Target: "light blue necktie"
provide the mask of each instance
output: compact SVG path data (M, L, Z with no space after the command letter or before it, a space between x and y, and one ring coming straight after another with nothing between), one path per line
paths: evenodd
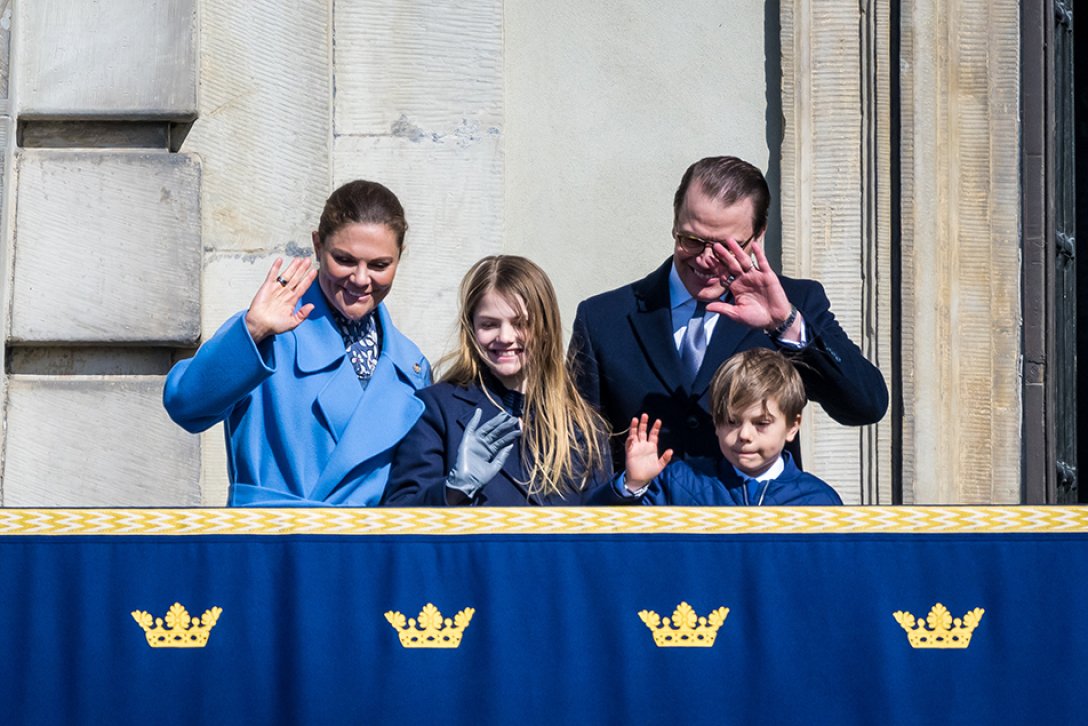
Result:
M691 318L688 323L680 348L680 358L682 367L688 383L694 381L705 355L707 345L704 330L706 303L702 301L696 301L695 309Z

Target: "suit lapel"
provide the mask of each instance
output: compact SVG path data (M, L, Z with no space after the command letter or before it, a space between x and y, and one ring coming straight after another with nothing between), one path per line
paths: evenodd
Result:
M762 333L735 322L723 316L719 315L701 367L697 374L691 387L691 393L700 397L707 389L714 374L721 363L738 351L743 340L749 335Z
M628 316L647 361L667 388L674 391L683 387L683 373L674 339L668 281L672 262L671 257L655 271L635 285L637 304L636 310Z

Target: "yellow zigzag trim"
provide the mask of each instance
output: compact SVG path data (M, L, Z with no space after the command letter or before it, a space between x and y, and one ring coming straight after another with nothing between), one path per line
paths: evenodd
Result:
M266 535L311 534L346 535L611 534L767 534L882 533L910 534L1029 533L1088 533L1088 508L1076 507L1011 507L644 507L498 508L447 509L439 508L367 509L316 508L142 509L0 509L0 535Z

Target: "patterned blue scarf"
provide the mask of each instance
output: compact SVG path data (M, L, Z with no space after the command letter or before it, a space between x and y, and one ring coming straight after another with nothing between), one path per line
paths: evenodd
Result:
M336 308L332 307L332 312L345 344L345 352L360 380L368 380L373 374L377 364L381 349L381 335L375 310L358 320L351 320L343 316Z

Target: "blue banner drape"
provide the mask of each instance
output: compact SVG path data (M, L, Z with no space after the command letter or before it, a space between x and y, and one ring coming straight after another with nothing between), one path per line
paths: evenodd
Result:
M597 531L442 534L185 534L184 527L158 534L6 534L0 520L0 672L7 723L306 723L592 724L901 723L1075 723L1088 714L1088 632L1074 613L1088 593L1088 532L1076 531L895 532L882 530L790 532L625 532L622 525ZM163 619L176 601L195 619L212 607L222 608L203 648L151 648L133 611ZM894 612L925 618L939 602L953 619L983 609L967 648L914 649ZM639 611L671 618L681 602L703 618L721 607L728 609L712 647L659 647ZM450 620L467 608L474 609L458 648L404 648L386 612L417 620L428 603Z

